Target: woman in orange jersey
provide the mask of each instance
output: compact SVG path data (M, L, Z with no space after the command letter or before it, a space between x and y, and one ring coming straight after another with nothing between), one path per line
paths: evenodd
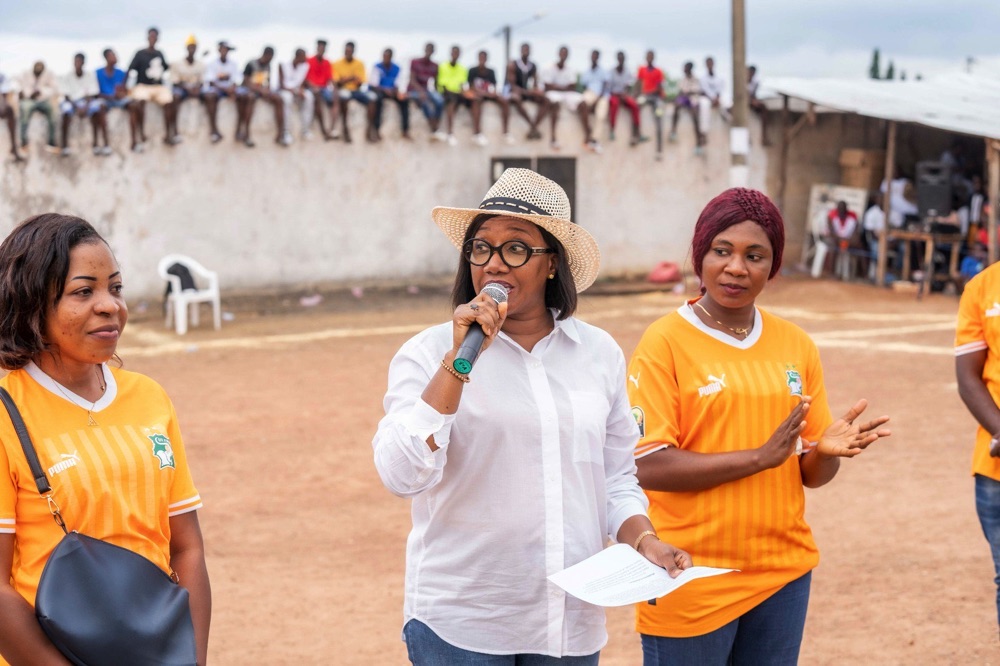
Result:
M810 572L818 564L818 551L804 517L804 486L817 487L831 481L839 469L840 458L857 455L889 431L882 427L889 417L859 421L867 403L860 399L840 420L831 419L819 355L812 340L800 328L755 307L755 299L780 267L784 241L783 220L773 203L759 191L734 187L710 201L698 219L691 248L695 272L703 282L702 295L652 324L643 335L629 365L629 393L634 415L643 426L636 452L639 480L650 501L649 514L655 528L703 565L739 569L738 573L695 580L666 598L637 606L637 628L642 636L645 665L753 663L796 664L809 596Z
M143 555L166 571L174 570L189 593L199 664L206 664L211 597L197 510L202 504L191 478L174 409L164 390L147 377L109 366L127 320L121 271L108 245L90 224L80 218L46 213L24 221L0 244L0 367L10 371L0 382L11 395L21 412L68 528L105 540ZM33 603L43 566L63 535L38 492L9 417L0 410L0 567L0 585L0 664L68 664L44 634L34 616Z

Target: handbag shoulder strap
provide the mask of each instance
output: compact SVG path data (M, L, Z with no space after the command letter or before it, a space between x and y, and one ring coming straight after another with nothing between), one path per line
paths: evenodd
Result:
M9 393L4 388L0 386L0 399L3 403L9 415L20 442L21 447L26 458L39 493L44 496L51 491L51 487L44 470L43 470L21 414Z

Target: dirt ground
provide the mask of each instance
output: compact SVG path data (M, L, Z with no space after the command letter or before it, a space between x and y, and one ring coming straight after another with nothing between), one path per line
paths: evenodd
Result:
M205 507L201 512L214 595L211 655L214 665L300 664L393 665L408 663L400 640L405 541L409 526L409 503L384 490L373 467L370 442L380 416L388 362L401 344L420 329L449 318L448 297L443 289L424 287L419 294L367 290L360 300L345 291L311 308L299 307L297 297L255 309L240 301L225 304L236 316L217 333L201 327L178 339L149 314L130 325L119 351L127 368L149 374L165 386L175 402ZM858 397L869 397L872 412L892 415L893 437L846 464L828 487L808 492L808 515L823 557L815 574L801 660L802 664L1000 664L990 556L976 519L969 467L974 425L957 396L951 351L957 298L934 294L919 302L912 295L842 283L784 278L767 288L760 304L802 325L821 347L832 411L841 412ZM612 332L628 356L648 323L681 303L681 295L654 293L584 295L579 316ZM610 640L600 661L607 665L640 664L641 658L630 607L608 611Z

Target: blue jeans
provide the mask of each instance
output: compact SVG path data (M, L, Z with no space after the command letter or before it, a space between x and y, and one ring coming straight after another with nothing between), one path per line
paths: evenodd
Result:
M553 666L597 666L599 657L599 652L586 656L560 658L536 654L491 655L464 650L451 645L440 638L426 625L412 618L404 627L403 632L410 661L413 666Z
M417 103L420 108L427 119L432 120L440 119L444 106L444 101L442 96L438 92L427 89L423 98L418 91L410 91L409 98Z
M996 600L998 616L998 623L1000 623L1000 482L978 474L975 477L975 496L977 513L985 536L990 546L994 564L995 574L994 580L997 586Z
M643 634L641 638L644 658L643 666L668 666L694 664L701 666L725 666L762 665L771 666L796 666L803 633L811 583L811 571L798 579L787 584L765 601L730 623L705 635L687 638L669 638Z

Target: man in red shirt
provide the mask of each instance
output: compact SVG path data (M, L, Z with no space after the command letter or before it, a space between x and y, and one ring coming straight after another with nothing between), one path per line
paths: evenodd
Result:
M655 54L651 49L646 54L646 65L640 67L637 74L637 83L640 95L638 100L641 105L652 107L656 131L656 160L662 159L662 120L664 112L665 96L663 85L665 77L663 71L653 65Z
M321 131L325 140L330 140L338 138L336 131L336 119L339 115L339 101L333 86L332 64L325 57L327 42L323 39L317 39L316 55L307 59L309 69L306 78L306 85L313 93L315 104L315 115L318 119ZM322 106L324 102L329 107L330 121L330 131L326 128Z

